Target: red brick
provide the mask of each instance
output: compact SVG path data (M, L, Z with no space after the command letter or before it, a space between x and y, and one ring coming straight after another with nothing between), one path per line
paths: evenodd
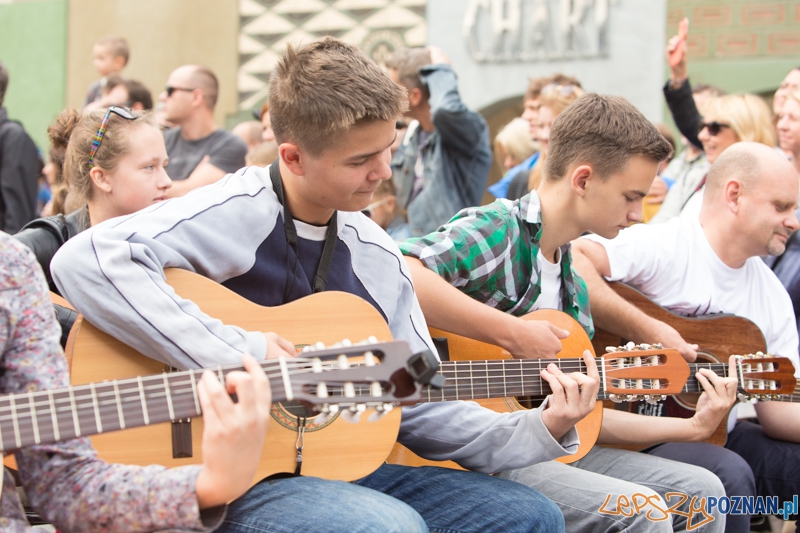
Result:
M785 6L780 4L770 3L745 4L742 9L742 23L745 25L778 25L783 23L785 18Z
M800 35L796 32L787 32L783 33L778 33L770 34L768 40L768 50L769 54L777 55L800 54Z
M684 10L680 8L669 10L667 16L667 28L675 28L675 32L677 33L677 26L682 19L685 18Z
M691 23L698 27L726 27L731 25L732 20L732 16L730 7L724 6L707 6L694 8L694 17Z
M730 33L718 36L717 41L717 48L716 55L726 57L747 56L756 55L758 51L758 39L757 34L751 33Z
M707 36L703 34L692 34L691 31L687 37L687 45L688 57L693 58L705 57L709 55Z

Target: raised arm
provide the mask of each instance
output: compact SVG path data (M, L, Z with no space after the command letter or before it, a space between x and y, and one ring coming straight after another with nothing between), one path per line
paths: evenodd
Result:
M674 328L665 323L650 317L614 292L608 285L603 277L611 277L611 270L609 258L605 248L601 244L585 239L578 239L572 243L574 261L573 266L585 281L589 290L592 314L596 327L603 329L635 342L660 343L667 347L676 348L687 361L694 361L697 356L697 346L687 343Z

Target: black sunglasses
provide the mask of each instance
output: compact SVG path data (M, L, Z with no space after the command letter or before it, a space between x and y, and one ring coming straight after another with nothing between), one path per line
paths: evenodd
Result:
M166 86L165 90L168 97L171 97L174 92L177 91L193 92L196 89L189 88L185 88L169 86Z
M134 120L139 117L129 108L117 106L110 106L107 111L93 139L88 158L90 168L94 168L94 158L104 137L111 114L115 114L127 120Z
M729 128L731 125L716 121L708 122L701 121L698 126L698 132L702 131L704 128L708 130L709 135L714 136L719 135L721 128Z

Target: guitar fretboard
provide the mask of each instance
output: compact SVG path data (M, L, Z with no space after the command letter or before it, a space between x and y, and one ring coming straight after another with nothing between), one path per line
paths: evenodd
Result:
M586 366L582 359L513 359L507 360L473 361L445 361L440 364L440 371L446 378L446 385L440 389L425 387L423 391L423 400L431 402L465 399L479 399L521 396L545 396L551 393L550 387L541 376L541 371L552 363L565 373L578 372L586 374ZM605 398L604 388L602 382L598 397ZM601 364L600 359L596 359L597 365Z
M202 370L185 371L69 387L61 389L4 395L0 397L0 451L10 451L34 444L46 444L77 437L189 418L202 415L198 392L198 382L202 375ZM346 368L336 361L319 359L329 354L324 349L311 358L272 359L260 362L269 381L274 402L301 399L333 404L378 403L394 401L390 384L374 376L393 373L397 367L383 368L368 364ZM223 383L228 373L244 369L240 364L211 369ZM404 343L383 343L384 355L393 350L402 350ZM354 349L360 359L373 353L366 348ZM330 349L330 353L337 354L342 350ZM399 362L401 369L405 360Z

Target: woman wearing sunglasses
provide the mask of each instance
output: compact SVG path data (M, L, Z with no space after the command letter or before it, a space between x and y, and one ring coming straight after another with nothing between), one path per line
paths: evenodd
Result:
M698 124L698 138L702 144L707 159L712 165L722 152L735 143L745 141L757 142L772 147L776 147L776 137L770 109L764 100L756 95L745 93L709 98L703 105L703 117ZM684 203L679 216L696 217L700 211L705 183L705 177Z
M149 114L139 115L126 108L113 106L106 110L94 110L82 116L75 110L63 111L48 131L54 145L59 143L67 145L63 171L68 190L65 205L67 216L59 215L33 221L24 227L15 237L33 250L45 274L52 291L58 292L50 276L50 261L57 250L66 240L89 227L114 217L130 214L165 199L167 191L172 183L165 170L168 160L162 134Z
M687 57L685 46L686 32L682 35L673 36L669 41L666 52L670 68L670 78L664 87L664 95L676 125L680 132L692 145L703 148L709 165L727 148L736 142L747 141L758 142L773 147L777 144L771 111L764 100L750 93L706 97L702 103L702 109L698 110L688 78ZM705 181L704 177L695 187L685 187L683 183L677 182L670 188L659 211L650 222L655 223L665 222L676 216L695 216L699 213Z

